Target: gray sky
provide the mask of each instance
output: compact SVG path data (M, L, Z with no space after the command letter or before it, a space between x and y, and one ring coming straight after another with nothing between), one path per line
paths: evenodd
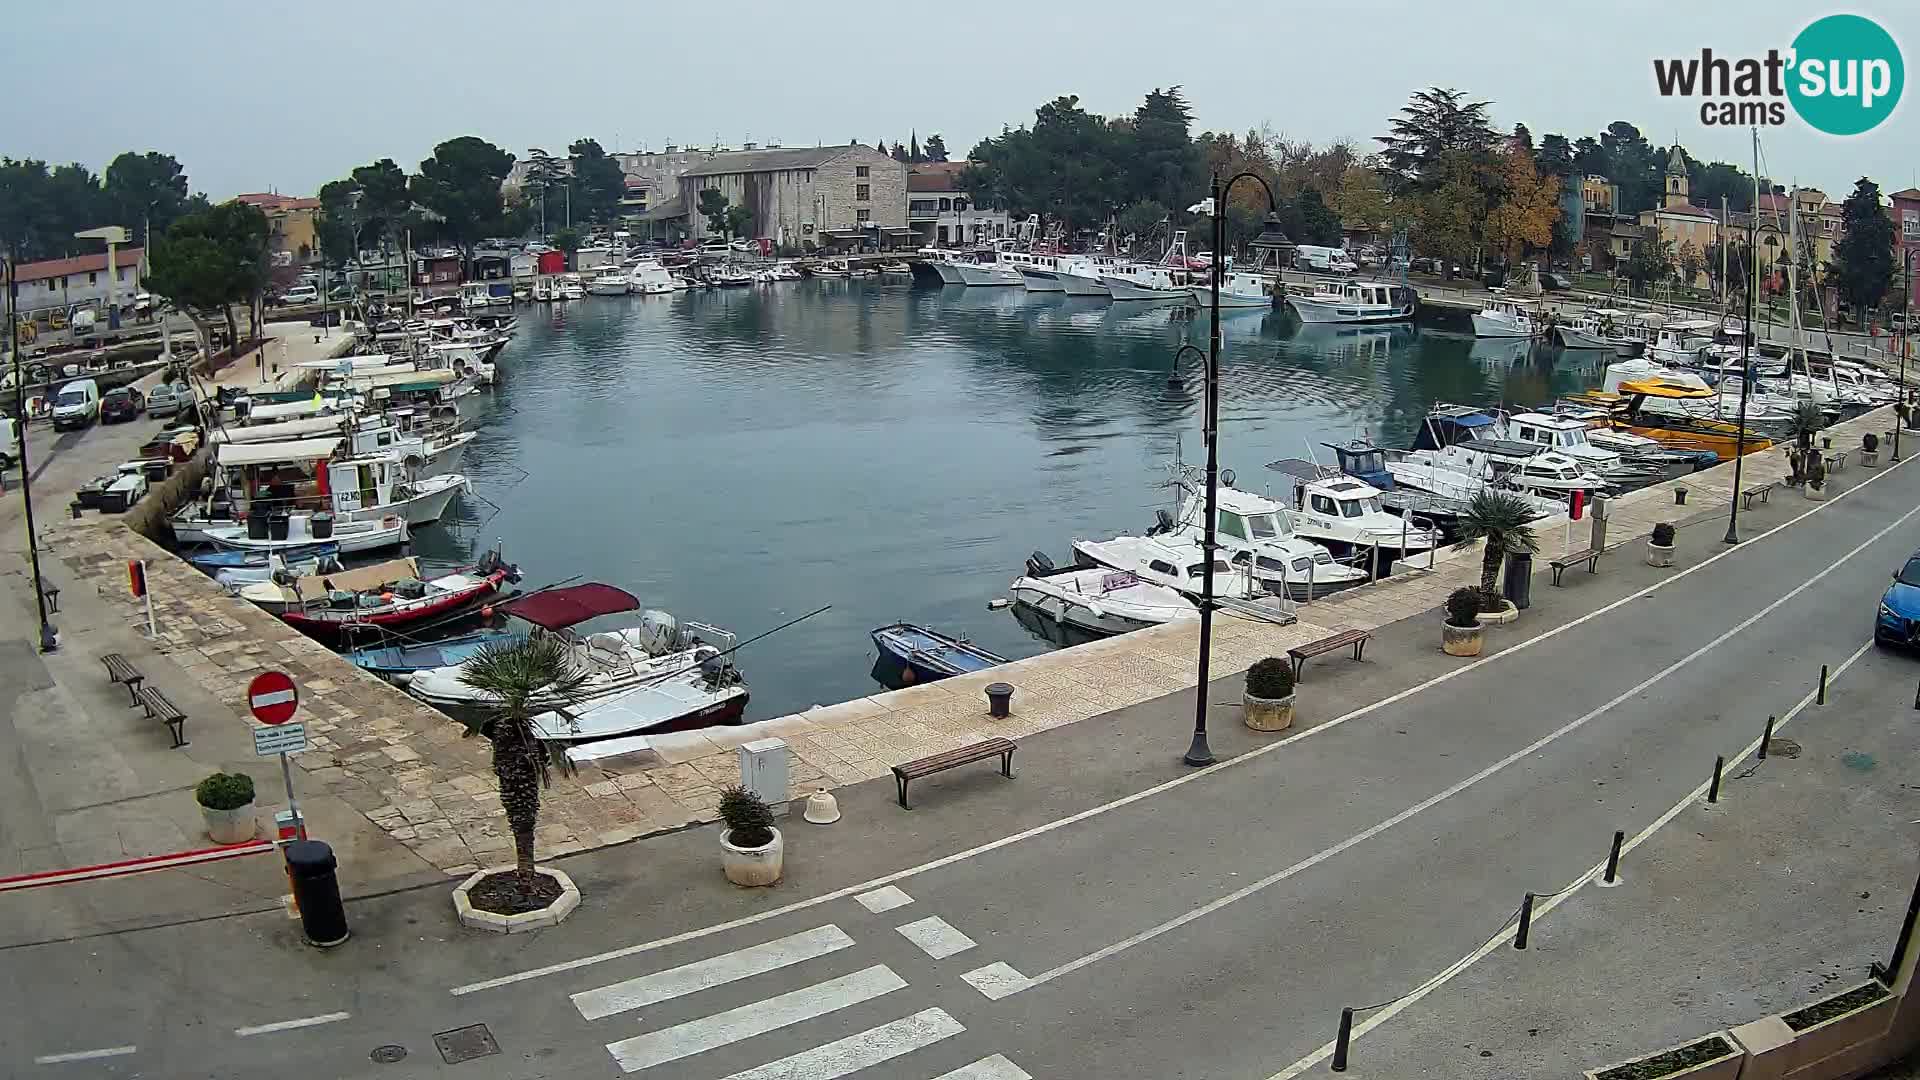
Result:
M1412 90L1439 83L1491 101L1496 124L1579 137L1626 118L1658 145L1678 137L1697 157L1749 163L1748 132L1702 126L1697 102L1663 101L1653 88L1653 56L1752 55L1787 45L1806 20L1835 9L1873 16L1915 57L1920 8L1892 0L1832 9L1783 0L1704 5L1626 0L1590 5L1363 0L1338 3L1212 2L913 5L866 2L683 4L570 0L555 5L489 0L336 0L304 5L96 0L85 4L8 3L9 56L0 73L9 108L0 154L103 165L121 149L159 149L178 156L195 186L217 198L266 189L305 195L356 165L388 155L410 171L443 138L475 133L517 154L591 135L612 151L698 142L869 143L940 131L956 156L1058 94L1074 93L1095 113L1129 112L1152 85L1183 85L1202 129L1242 131L1260 125L1319 143L1350 137L1367 149ZM1797 121L1761 131L1765 166L1779 181L1817 185L1838 198L1864 173L1890 191L1915 185L1920 152L1912 100L1870 134L1845 139L1821 136Z

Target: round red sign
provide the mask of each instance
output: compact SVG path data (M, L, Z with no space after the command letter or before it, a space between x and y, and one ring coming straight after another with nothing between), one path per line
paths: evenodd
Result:
M270 671L253 678L248 687L249 706L255 718L267 725L277 725L292 719L298 704L298 691L291 677L282 672Z

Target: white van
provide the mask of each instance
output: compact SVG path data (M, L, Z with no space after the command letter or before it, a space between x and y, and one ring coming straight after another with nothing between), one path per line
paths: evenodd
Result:
M1296 267L1328 273L1354 273L1359 268L1344 248L1308 245L1299 245L1296 251Z
M0 471L11 469L20 456L20 426L12 417L0 417Z
M100 394L96 381L92 379L83 379L70 382L61 387L52 403L52 423L56 431L68 428L84 428L97 420L100 404Z

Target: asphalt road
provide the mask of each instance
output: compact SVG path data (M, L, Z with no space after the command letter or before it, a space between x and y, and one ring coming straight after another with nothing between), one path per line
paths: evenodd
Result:
M1717 753L1734 754L1811 692L1820 663L1839 664L1864 643L1885 577L1920 540L1920 470L1897 469L1769 536L1755 514L1746 544L1721 558L1711 537L1689 536L1677 574L1611 562L1600 581L1651 583L1474 666L1438 658L1430 618L1388 629L1371 655L1401 655L1427 681L1281 742L1268 742L1209 772L1178 772L1148 757L1103 803L1076 806L1064 793L1076 780L1027 765L1020 782L997 790L990 775L940 789L913 818L885 815L885 782L842 793L853 820L878 823L857 852L800 860L782 891L734 897L679 883L691 858L712 865L710 829L580 861L585 892L613 897L553 933L487 942L445 930L445 896L435 891L355 905L356 943L330 954L300 949L286 920L266 915L6 950L8 967L36 974L0 987L0 1046L22 1076L256 1076L297 1064L311 1076L640 1076L695 1080L874 1078L1271 1077L1326 1043L1339 1009L1403 995L1473 951L1527 890L1554 892L1592 870L1616 828L1634 836L1695 789ZM981 812L969 847L934 845L924 870L888 851L922 851L921 830L950 828L964 808L1004 797L1061 806L1054 821L1028 814L1018 831ZM502 1052L464 1065L445 1064L424 1034L484 1022ZM1117 726L1110 739L1094 720L1053 734L1052 758L1139 753ZM1849 693L1912 693L1899 663L1849 668ZM618 857L620 874L659 876L645 904L588 875ZM1766 896L1726 896L1726 918L1747 919ZM1341 678L1323 659L1301 688L1310 696ZM386 1043L409 1048L403 1062L377 1065L368 1055ZM905 868L886 885L854 889L878 867Z

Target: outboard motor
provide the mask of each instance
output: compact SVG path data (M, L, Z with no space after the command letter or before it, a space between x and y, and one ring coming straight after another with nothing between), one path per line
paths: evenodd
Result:
M1055 564L1044 552L1036 550L1030 554L1025 564L1028 576L1037 577L1042 577L1056 570Z
M638 631L639 645L651 656L659 657L673 651L681 646L682 636L676 619L669 613L654 609L643 611Z
M1149 537L1171 533L1174 529L1176 524L1174 517L1170 511L1163 508L1156 510L1156 522L1148 531Z

